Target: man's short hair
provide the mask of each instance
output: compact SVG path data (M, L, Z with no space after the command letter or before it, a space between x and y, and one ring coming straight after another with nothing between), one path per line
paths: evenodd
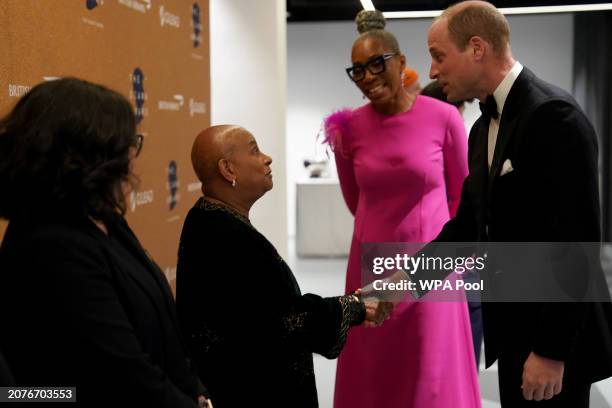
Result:
M459 50L464 51L470 39L474 36L479 36L489 43L492 47L495 54L500 55L507 49L510 39L510 28L507 20L503 14L492 5L486 2L479 2L482 4L465 4L459 3L446 9L439 18L446 18L448 23L448 29L450 38L457 46Z

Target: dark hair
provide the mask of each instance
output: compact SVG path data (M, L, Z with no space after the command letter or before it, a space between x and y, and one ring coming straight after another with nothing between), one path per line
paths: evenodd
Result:
M356 16L355 21L357 25L357 29L360 34L355 41L354 44L366 38L375 38L381 42L384 46L394 53L401 54L399 44L395 36L390 32L384 29L386 25L386 21L383 15L380 11L361 10Z
M422 95L431 97L450 104L454 105L455 107L460 108L464 103L468 102L468 103L473 101L473 99L456 101L449 101L446 95L443 91L442 87L436 79L428 84L421 90L420 94Z
M0 218L12 219L21 216L29 216L45 208L59 209L75 215L88 216L107 222L125 212L124 182L133 180L130 171L130 147L136 145L136 128L133 110L129 102L121 95L100 85L73 78L65 78L38 84L19 100L10 113L0 120Z

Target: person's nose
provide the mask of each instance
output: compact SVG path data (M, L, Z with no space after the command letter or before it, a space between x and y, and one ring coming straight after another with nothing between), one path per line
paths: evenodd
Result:
M376 74L372 74L369 69L365 69L364 76L363 80L361 81L369 83L370 82L377 76Z
M437 79L439 72L437 67L433 61L430 66L430 68L429 75L430 79Z
M272 164L272 160L273 161L271 157L265 154L264 155L264 163L268 166L270 166Z

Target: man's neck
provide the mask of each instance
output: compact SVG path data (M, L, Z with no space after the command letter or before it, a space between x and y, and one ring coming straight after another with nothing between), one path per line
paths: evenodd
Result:
M490 68L486 70L487 76L484 78L485 80L482 92L477 98L482 102L484 102L487 96L492 94L512 69L516 61L514 59L511 54L507 56L492 62Z

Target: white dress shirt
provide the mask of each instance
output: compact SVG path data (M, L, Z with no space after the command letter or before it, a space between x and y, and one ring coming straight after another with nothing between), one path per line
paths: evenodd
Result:
M496 102L498 111L498 118L496 119L491 118L488 133L488 169L491 167L495 149L501 118L506 100L511 89L515 81L524 67L517 60L511 69L498 86L493 93L493 96Z

